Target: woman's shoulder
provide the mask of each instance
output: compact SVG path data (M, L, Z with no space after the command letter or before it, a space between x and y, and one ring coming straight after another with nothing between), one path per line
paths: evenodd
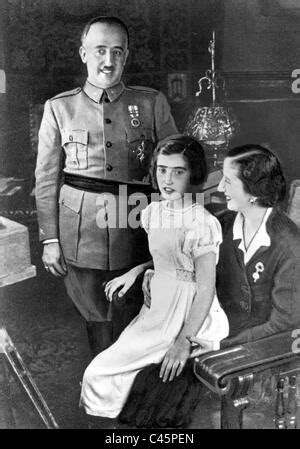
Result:
M231 229L232 229L235 219L237 215L237 212L229 210L227 210L224 212L219 216L218 217L219 222L221 225L223 234L225 234Z
M266 224L267 230L273 240L294 254L299 258L300 256L300 230L298 226L292 221L284 211L279 208L274 208Z

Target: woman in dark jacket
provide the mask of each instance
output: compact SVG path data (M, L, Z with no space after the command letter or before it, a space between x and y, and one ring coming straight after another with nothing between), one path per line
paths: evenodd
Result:
M228 337L221 341L221 348L260 339L272 334L300 327L300 232L297 227L278 206L285 196L286 183L277 157L270 151L258 145L247 145L230 149L224 162L223 176L218 189L224 192L229 210L221 220L223 227L223 242L220 248L220 256L217 268L217 292L219 300L228 317L230 333ZM135 427L187 427L193 410L199 399L200 384L193 376L191 368L187 366L182 374L171 382L165 383L158 379L159 367L152 365L138 374L130 395L120 415L120 421ZM191 364L193 357L213 349L209 342L192 337L191 353Z
M230 335L221 342L221 348L260 339L285 330L299 328L300 324L300 233L298 228L277 205L284 198L286 187L279 161L273 153L258 145L246 145L229 150L224 162L223 175L219 188L225 195L229 212L222 218L223 236L217 273L217 286L218 298L229 319Z

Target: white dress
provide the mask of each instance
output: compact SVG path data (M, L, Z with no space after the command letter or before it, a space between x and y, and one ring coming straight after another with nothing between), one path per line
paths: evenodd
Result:
M213 251L218 257L219 247L222 240L221 226L217 220L198 203L180 211L168 209L166 201L151 203L142 213L142 224L148 234L149 246L154 264L154 274L151 281L151 308L143 306L139 314L126 328L114 344L94 358L86 370L83 378L80 405L84 407L87 414L112 418L117 417L126 401L135 377L141 369L153 363L160 363L182 328L196 294L196 286L194 274L194 262L195 258ZM197 335L214 342L217 349L219 341L227 336L229 328L227 318L215 295L208 315Z

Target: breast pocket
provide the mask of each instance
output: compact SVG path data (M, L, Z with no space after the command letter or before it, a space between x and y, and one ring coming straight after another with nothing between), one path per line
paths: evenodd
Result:
M65 151L66 157L66 168L73 169L82 170L88 168L88 130L62 130L62 145Z

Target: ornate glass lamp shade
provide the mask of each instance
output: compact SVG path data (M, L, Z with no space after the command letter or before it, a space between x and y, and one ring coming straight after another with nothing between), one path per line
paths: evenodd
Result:
M226 99L225 84L225 80L215 70L215 31L209 45L209 51L211 55L211 69L207 70L205 76L198 80L199 90L195 96L200 96L202 89L202 82L207 82L207 90L211 89L212 97L212 101L210 106L201 106L197 107L185 126L185 133L200 141L207 153L208 159L212 159L213 165L215 166L222 162L222 157L227 149L231 139L238 129L238 122L236 117L231 108L224 104L216 102L216 89L221 88Z
M188 121L185 128L185 132L199 141L205 146L210 146L215 151L219 149L222 150L227 150L229 142L238 128L238 123L236 117L231 108L219 105L216 106L204 107L198 107L195 112Z

